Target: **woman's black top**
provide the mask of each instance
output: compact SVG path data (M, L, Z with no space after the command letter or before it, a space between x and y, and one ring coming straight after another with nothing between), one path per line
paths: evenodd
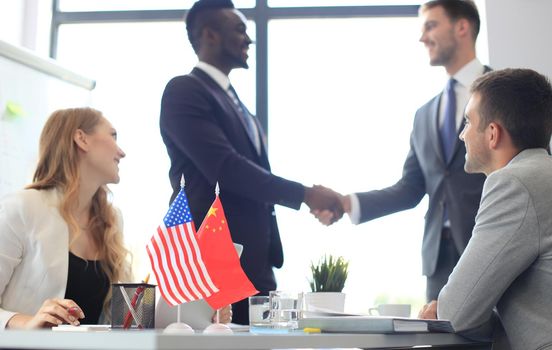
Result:
M109 289L109 281L98 260L85 260L69 252L69 262L68 277L65 298L74 300L81 308L85 315L84 319L79 320L81 324L97 324L102 310L104 301Z

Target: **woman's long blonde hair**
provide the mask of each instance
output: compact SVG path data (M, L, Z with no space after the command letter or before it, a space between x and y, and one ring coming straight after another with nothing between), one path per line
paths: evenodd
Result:
M80 180L79 161L79 152L73 138L78 129L88 134L93 133L96 126L104 119L101 112L91 108L70 108L56 111L50 116L45 125L40 136L38 165L34 174L33 181L27 188L40 190L51 189L56 189L63 195L59 207L60 214L67 223L70 232L77 236L82 232L73 213L78 204L78 196ZM131 277L130 266L130 254L124 245L122 232L117 224L116 212L108 200L109 189L105 186L101 186L93 196L90 210L88 227L98 251L98 256L102 268L109 280L110 284L122 281L129 281ZM104 314L109 316L108 304L111 299L111 287L103 306Z

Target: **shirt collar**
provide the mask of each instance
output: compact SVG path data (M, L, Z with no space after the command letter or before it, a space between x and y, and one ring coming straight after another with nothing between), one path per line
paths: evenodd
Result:
M230 85L230 81L227 75L214 66L202 61L200 61L196 64L196 68L198 68L205 72L208 76L212 78L223 90L227 91Z
M451 77L453 78L464 87L468 89L471 85L477 78L483 74L485 68L480 61L476 58L465 65L455 74Z

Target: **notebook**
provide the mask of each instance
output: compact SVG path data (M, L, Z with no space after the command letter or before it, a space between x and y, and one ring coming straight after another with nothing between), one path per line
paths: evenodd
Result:
M386 333L409 332L454 332L454 331L448 320L427 320L408 318L403 318L379 316L322 316L318 317L310 317L299 320L299 328L317 328L324 332L351 333Z

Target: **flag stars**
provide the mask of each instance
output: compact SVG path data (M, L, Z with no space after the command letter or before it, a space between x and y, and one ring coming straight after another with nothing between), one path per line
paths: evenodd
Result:
M211 207L208 212L207 215L207 217L214 216L216 217L217 215L216 210L217 212L218 208Z
M164 222L167 227L170 227L191 222L192 218L187 199L183 191L181 191L177 196L171 205L165 217L164 218Z

